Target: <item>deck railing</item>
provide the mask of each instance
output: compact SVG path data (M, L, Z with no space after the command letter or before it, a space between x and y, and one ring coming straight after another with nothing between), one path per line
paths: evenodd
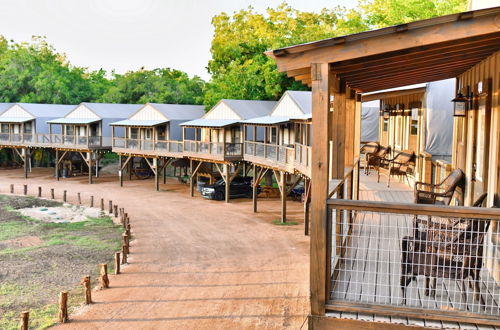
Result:
M141 150L147 152L170 152L179 153L183 151L183 145L182 141L168 140L159 140L159 141L139 139L128 139L120 137L114 137L112 147L118 150L118 149Z
M215 155L231 157L241 157L243 154L243 143L234 143L212 142L208 142L189 140L184 140L184 151L191 154L197 153L207 155Z
M311 167L312 153L312 147L297 143L295 143L295 156L294 160L296 168L301 170L304 172L309 172Z
M100 136L89 136L91 137L74 135L52 134L34 134L28 133L18 134L0 133L0 143L11 145L43 146L63 146L94 147L100 147L106 144L107 139Z
M249 141L245 141L245 155L256 157L262 159L262 161L271 163L276 164L289 165L293 165L294 159L294 148L281 145L272 144L268 144L260 142Z
M483 208L473 208L333 199L329 199L328 203L327 240L327 274L331 275L327 282L327 310L336 312L359 313L373 319L373 315L380 321L427 326L445 326L452 322L500 325L500 263L498 246L500 214L499 209Z

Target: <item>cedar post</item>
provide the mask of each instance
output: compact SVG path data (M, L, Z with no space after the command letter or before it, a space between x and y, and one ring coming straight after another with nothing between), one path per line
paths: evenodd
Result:
M119 181L121 188L123 185L123 165L122 156L123 155L119 154L119 169L118 173L119 177Z
M88 170L88 183L91 184L92 184L92 163L91 165L92 159L92 152L87 152Z
M51 188L51 199L55 199L55 195L54 188Z
M94 196L90 196L90 207L94 207Z
M256 168L257 168L255 164L253 164L253 175L252 192L253 212L256 213L257 211L257 189L259 182L258 183L259 176L257 173ZM255 149L255 144L254 147Z
M118 216L118 207L115 203L114 208L114 217L117 218Z
M127 247L124 245L122 245L122 259L121 263L124 264L128 263L127 262Z
M224 164L224 167L223 174L225 178L225 202L228 203L229 203L230 196L230 192L229 171L229 166L228 164Z
M286 213L287 185L286 186L287 178L287 173L283 171L281 171L280 175L281 195L281 221L282 223L286 223Z
M10 193L13 194L14 194L14 184L10 184Z
M126 226L126 230L125 232L130 238L131 232L131 227L130 223L127 222Z
M25 148L23 149L24 153L24 177L27 178L28 178L28 169L29 163L28 165L29 153L29 149L27 148Z
M59 151L60 150L56 149L55 166L55 176L57 181L59 181Z
M115 264L115 275L121 274L120 273L120 252L115 252L114 260Z
M312 91L312 104L313 122L312 139L314 142L312 146L312 155L314 155L311 166L311 181L315 183L311 189L312 199L311 207L312 223L311 229L310 266L311 315L325 315L326 289L326 275L327 271L326 267L327 227L327 206L326 202L328 195L328 179L329 157L328 148L330 136L328 136L329 126L333 123L329 123L330 101L330 90L332 89L334 80L328 63L311 63Z
M109 214L113 214L113 204L111 199L109 202Z
M29 328L29 311L22 311L20 317L21 318L20 327L21 330L28 330Z
M64 291L59 293L59 308L58 319L59 323L66 323L68 320L68 312L67 307L68 295L68 291Z
M92 303L91 294L91 283L90 276L88 275L82 278L81 284L82 284L84 288L85 300L85 304L90 304Z
M66 202L67 200L67 192L65 189L63 192L63 202Z
M102 289L109 288L109 281L107 268L107 264L100 264L100 280L99 278L100 284L100 288Z
M41 198L42 196L42 188L40 185L38 188L38 197Z
M23 194L26 195L27 195L28 187L29 186L25 184L24 186L23 184Z
M155 187L156 191L158 191L160 190L159 185L159 178L160 172L159 174L158 158L153 158L153 165L155 177Z
M78 204L81 205L82 204L81 199L81 194L79 191L77 194L78 200Z
M193 166L193 161L191 158L190 163L190 191L191 197L194 197L194 183Z
M125 234L122 234L123 242L123 244L127 246L127 250L130 251L129 239L129 235L127 233L123 233Z
M167 167L164 163L163 170L163 184L166 184L166 167Z
M105 212L104 211L104 208L105 210L104 205L104 200L105 199L101 198L101 202L100 205L101 211Z

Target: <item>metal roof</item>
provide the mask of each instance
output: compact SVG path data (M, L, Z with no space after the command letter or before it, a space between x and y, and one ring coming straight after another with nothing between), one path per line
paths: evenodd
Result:
M307 113L305 114L291 117L290 120L308 120L312 119L312 113Z
M28 117L1 117L0 115L0 123L22 123L34 120L34 118Z
M0 114L2 113L13 105L15 103L0 103Z
M244 120L264 116L269 115L272 111L277 103L276 101L245 100L224 99L220 101L224 103L228 106L240 116L242 120Z
M130 117L134 113L142 107L143 107L143 104L125 104L103 103L87 103L86 102L79 104L85 106L94 112L98 116L103 119L106 118L123 118L125 119ZM75 109L79 106L75 106L74 109Z
M174 104L166 104L148 103L163 114L167 119L172 120L191 120L195 119L200 118L205 114L204 107L203 105L196 105Z
M285 95L286 94L289 94L291 98L295 101L299 108L305 113L312 113L312 92L310 91L286 91Z
M227 119L222 120L214 119L197 119L190 121L179 124L182 126L201 127L211 127L220 128L231 125L236 124L240 122L239 120Z
M73 109L74 109L75 105L50 104L25 103L16 103L11 106L17 105L16 104L31 114L35 117L50 117L54 118L63 117Z
M100 121L102 119L88 118L57 118L59 119L55 119L47 121L47 123L52 124L88 124Z
M289 122L290 118L288 117L268 116L262 116L264 117L259 117L251 119L246 120L241 123L245 124L266 125L275 125L277 124Z
M151 127L167 123L169 121L167 120L127 120L129 119L111 123L108 125L115 126L130 126L147 127Z

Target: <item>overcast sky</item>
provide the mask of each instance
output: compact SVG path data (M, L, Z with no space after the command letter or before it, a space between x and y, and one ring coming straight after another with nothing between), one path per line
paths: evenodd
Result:
M221 12L231 13L251 5L258 11L263 11L269 6L274 7L280 4L282 0L106 0L0 0L0 34L16 41L29 41L32 35L46 36L47 40L59 52L65 53L73 65L96 69L103 68L109 71L115 69L119 74L145 66L146 70L161 67L169 67L182 70L191 75L198 75L205 79L210 78L205 68L210 57L210 45L213 34L210 18ZM324 7L332 8L337 5L349 7L356 6L357 0L288 0L289 4L300 10L317 11Z

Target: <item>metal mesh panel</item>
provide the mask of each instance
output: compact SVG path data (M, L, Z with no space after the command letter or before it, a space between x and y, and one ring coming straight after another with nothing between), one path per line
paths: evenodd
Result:
M499 231L495 220L380 213L367 211L350 211L333 209L331 213L331 265L332 281L330 298L334 301L343 301L404 307L414 307L433 310L471 312L479 315L500 316L500 272L498 243Z

